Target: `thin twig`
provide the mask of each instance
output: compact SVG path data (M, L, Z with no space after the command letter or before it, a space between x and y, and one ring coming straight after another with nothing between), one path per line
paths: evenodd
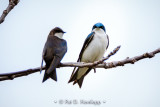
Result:
M160 53L160 48L157 49L149 53L148 52L141 55L130 58L128 56L126 59L119 61L110 62L108 63L100 64L97 66L95 67L99 68L103 68L107 69L119 66L124 66L126 64L133 64L138 61L146 58L151 58L155 56L155 54Z
M3 21L4 23L5 18L8 14L19 2L19 0L9 0L9 3L7 8L5 9L7 10L4 10L0 18L0 25Z

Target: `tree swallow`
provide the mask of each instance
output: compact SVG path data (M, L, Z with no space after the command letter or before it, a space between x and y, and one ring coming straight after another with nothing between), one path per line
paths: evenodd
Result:
M56 68L60 63L60 62L67 51L67 42L63 39L62 38L64 33L65 33L61 28L57 27L55 27L55 28L51 30L49 34L43 50L42 59L41 69L40 72L42 69L43 64L43 60L45 61L46 65L46 67L44 77L42 82L46 81L49 77L56 81L57 81Z
M77 62L83 62L90 63L88 62L93 63L95 61L97 61L103 58L105 52L109 45L109 39L104 26L102 23L96 23L92 28L92 32L86 37L88 38L86 38L78 58ZM78 84L81 89L83 81L83 80L86 75L91 71L91 68L83 67L85 68L80 68L74 69L70 78L69 83L71 82L75 82L73 84L79 83Z

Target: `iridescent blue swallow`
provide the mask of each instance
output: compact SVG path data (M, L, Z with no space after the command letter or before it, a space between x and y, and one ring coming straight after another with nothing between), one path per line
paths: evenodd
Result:
M77 62L85 62L90 63L88 62L94 63L92 62L97 61L103 58L104 54L107 49L109 45L109 39L104 26L102 23L97 23L93 26L92 31L87 37L84 43L78 58ZM71 82L75 82L73 84L79 83L78 84L81 89L83 81L85 76L91 71L91 68L83 67L85 68L76 68L74 69L70 78L69 83Z

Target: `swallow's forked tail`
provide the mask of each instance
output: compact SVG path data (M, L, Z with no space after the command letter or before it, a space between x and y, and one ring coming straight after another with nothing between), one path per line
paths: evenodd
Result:
M49 74L46 73L46 70L43 78L43 81L41 82L45 82L49 77L56 81L57 81L57 78L56 69Z
M77 83L79 85L80 88L82 87L82 83L83 83L84 78L89 72L91 70L90 68L89 69L87 68L87 69L85 68L79 68L75 71L76 68L75 67L73 71L69 81L68 81L68 83L73 82L73 85ZM84 74L82 74L82 76L79 79L77 79L77 76L78 76L78 72L84 72L85 71L85 73ZM86 70L83 69L86 69ZM75 72L74 71L75 71Z
M49 63L46 63L46 68L43 80L42 82L46 81L49 77L56 81L57 81L56 67L57 67L60 62L61 58L57 56L54 56L54 57L51 63L47 64Z

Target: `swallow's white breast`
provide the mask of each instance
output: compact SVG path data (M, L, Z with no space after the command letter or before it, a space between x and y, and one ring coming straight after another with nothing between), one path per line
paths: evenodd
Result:
M103 57L106 50L106 48L108 45L109 40L108 42L107 34L101 29L97 28L94 30L95 34L94 37L89 45L85 50L82 56L82 60L80 61L85 62L92 62L102 59L102 57Z

